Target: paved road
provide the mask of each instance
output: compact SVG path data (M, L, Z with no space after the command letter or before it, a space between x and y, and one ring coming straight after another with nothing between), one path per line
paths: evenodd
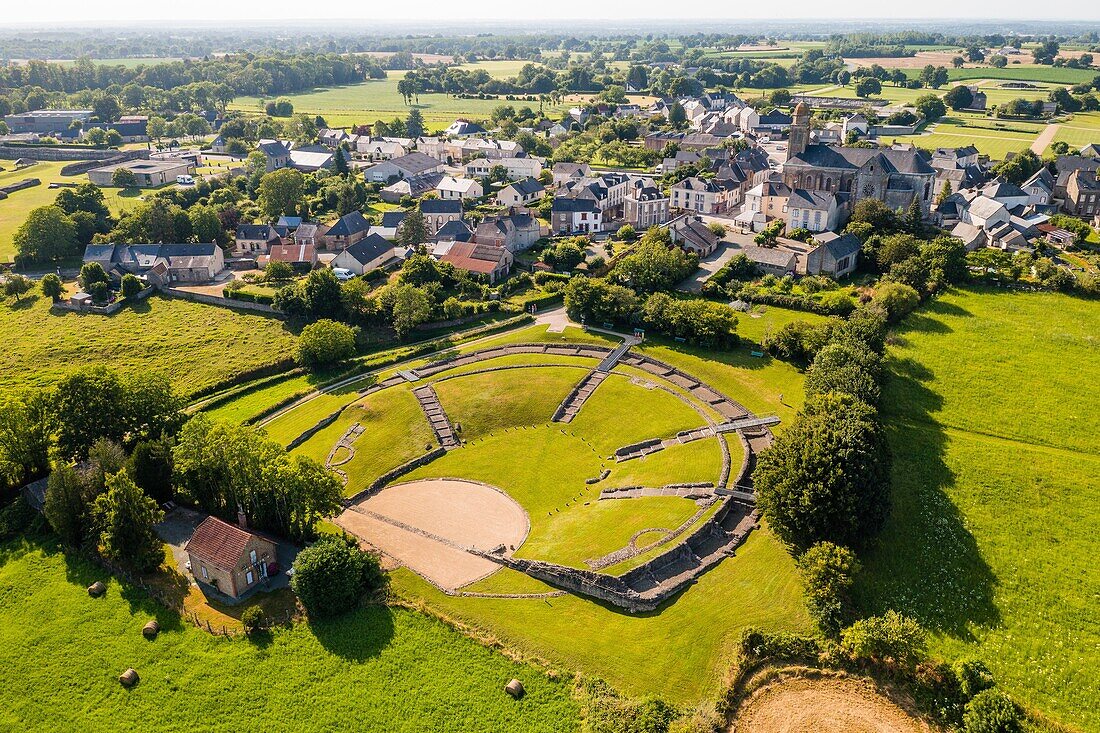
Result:
M753 235L747 235L731 229L714 253L700 261L699 269L689 278L680 284L679 289L688 292L696 293L701 291L704 282L708 279L738 253L742 246L753 244ZM731 222L723 221L729 228Z
M1053 140L1060 126L1057 124L1048 124L1038 136L1031 146L1031 151L1041 156Z

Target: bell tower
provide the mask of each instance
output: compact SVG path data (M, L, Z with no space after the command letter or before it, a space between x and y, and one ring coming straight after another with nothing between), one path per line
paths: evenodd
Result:
M810 127L810 108L803 102L799 102L794 108L792 115L792 123L790 128L787 159L800 155L806 148L809 143Z

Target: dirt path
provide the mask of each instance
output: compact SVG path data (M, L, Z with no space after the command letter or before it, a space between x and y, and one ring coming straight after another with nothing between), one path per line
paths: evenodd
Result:
M1031 145L1031 151L1041 156L1053 140L1060 126L1057 124L1048 124Z
M771 684L758 691L744 705L729 733L889 733L930 733L932 728L907 714L897 705L876 691L871 683L849 678L792 678Z

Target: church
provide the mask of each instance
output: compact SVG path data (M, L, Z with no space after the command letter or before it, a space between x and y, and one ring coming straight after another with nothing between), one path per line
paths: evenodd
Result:
M788 157L782 168L782 181L790 188L833 194L850 206L865 198L880 199L893 209L906 209L916 196L927 216L936 195L935 186L936 170L915 150L869 149L810 144L810 109L803 101L794 107L788 142Z

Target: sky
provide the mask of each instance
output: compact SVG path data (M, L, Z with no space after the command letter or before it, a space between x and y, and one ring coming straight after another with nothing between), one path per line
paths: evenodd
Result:
M784 0L783 5L717 0L689 3L664 0L554 0L550 3L543 0L478 0L468 3L445 0L417 0L411 3L370 0L363 2L324 4L327 13L342 19L373 20L419 20L420 28L429 32L424 20L546 20L587 19L580 24L591 23L597 31L600 18L708 20L821 18L823 9L837 7L814 0ZM51 0L47 2L26 2L5 0L0 25L27 24L65 24L112 25L120 22L213 19L228 21L257 19L292 20L310 16L312 6L296 0L188 0L179 3L162 0L112 0L103 3L84 0ZM916 16L928 20L958 18L988 19L1100 20L1100 4L1092 0L1064 0L1052 6L1039 6L1032 0L1001 0L993 4L979 0L928 0L904 5L876 0L848 0L841 6L843 15L830 13L834 19L905 18Z

